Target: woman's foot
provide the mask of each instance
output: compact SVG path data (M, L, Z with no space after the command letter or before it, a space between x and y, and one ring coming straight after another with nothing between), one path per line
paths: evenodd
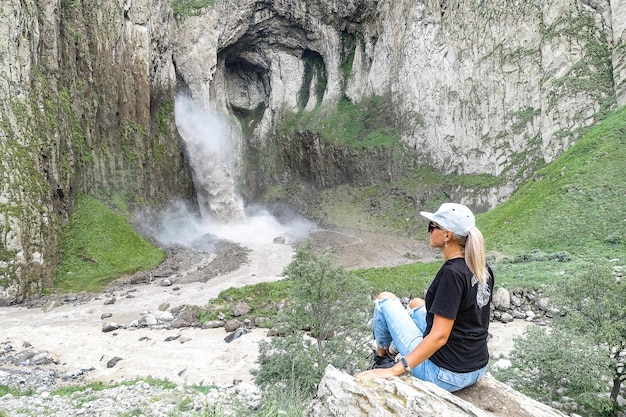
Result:
M379 355L375 349L373 355L373 362L368 369L372 369L389 368L395 365L395 360L387 354Z

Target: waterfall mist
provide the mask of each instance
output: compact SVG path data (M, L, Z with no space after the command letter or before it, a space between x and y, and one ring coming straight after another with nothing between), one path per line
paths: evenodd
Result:
M144 224L143 228L162 244L192 247L199 250L211 250L213 243L219 240L227 240L245 244L270 243L277 237L283 237L287 239L299 239L304 237L315 227L313 223L287 210L282 211L280 220L263 207L257 206L244 207L243 200L237 190L237 182L239 165L239 147L233 134L233 128L225 117L216 112L203 109L188 96L178 94L175 103L175 117L177 129L185 143L194 181L200 213L196 213L185 202L175 201L149 225Z

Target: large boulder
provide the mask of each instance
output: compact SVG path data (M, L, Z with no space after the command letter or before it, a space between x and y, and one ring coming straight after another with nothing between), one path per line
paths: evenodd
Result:
M488 374L473 386L452 394L431 383L422 381L410 376L359 381L329 365L326 369L325 374L319 385L317 397L310 403L306 415L310 417L330 417L334 416L351 417L365 416L372 417L400 416L441 417L472 417L566 417L563 413L528 397L503 384Z

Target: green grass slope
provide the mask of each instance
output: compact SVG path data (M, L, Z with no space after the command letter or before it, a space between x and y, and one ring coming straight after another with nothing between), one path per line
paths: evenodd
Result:
M90 196L79 196L76 211L71 215L69 223L62 232L63 259L56 272L55 287L63 291L97 291L116 278L124 274L154 267L164 260L164 252L154 247L141 237L126 220Z
M623 257L626 252L626 106L612 114L592 129L573 146L556 160L538 172L533 180L527 182L509 199L490 211L479 216L477 224L485 236L488 249L512 255L533 250L539 250L549 253L564 251L578 257Z

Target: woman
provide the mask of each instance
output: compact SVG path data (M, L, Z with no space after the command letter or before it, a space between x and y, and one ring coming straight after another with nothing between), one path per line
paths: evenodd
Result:
M357 375L357 379L384 378L401 375L407 372L420 379L429 381L451 392L456 391L477 382L485 372L489 358L487 343L491 297L494 281L492 271L486 266L483 235L475 226L475 218L471 210L462 204L444 203L435 213L423 212L419 213L429 220L430 246L442 250L445 261L427 291L424 299L413 299L406 310L395 295L389 292L383 292L376 298L372 328L378 351L372 368Z

